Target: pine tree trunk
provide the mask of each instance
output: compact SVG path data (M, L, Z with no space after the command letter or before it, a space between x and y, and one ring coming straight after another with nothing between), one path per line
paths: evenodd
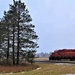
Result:
M18 21L18 37L17 41L18 39L17 46L18 44L17 49L17 65L19 65L19 19Z
M7 65L9 61L9 24L8 27L8 44L7 55Z
M20 30L19 27L20 15L20 4L18 7L18 22L17 20L18 26L18 35L17 42L18 40L17 45L17 65L19 65L19 50L20 46L19 43L20 45L19 33Z
M14 52L15 54L14 49L14 28L15 28L13 23L13 65L15 65L15 59Z

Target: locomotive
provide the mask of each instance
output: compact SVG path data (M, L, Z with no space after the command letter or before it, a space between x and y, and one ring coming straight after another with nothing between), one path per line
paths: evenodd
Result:
M74 61L75 59L75 49L58 49L60 50L56 50L50 54L52 55L49 56L49 60L59 60L64 59L68 59L72 61Z

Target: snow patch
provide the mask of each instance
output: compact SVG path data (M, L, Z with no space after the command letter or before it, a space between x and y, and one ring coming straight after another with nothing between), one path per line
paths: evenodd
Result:
M34 70L35 71L36 70L40 70L41 68L40 67Z
M75 74L62 74L65 75L75 75Z
M42 68L40 68L35 69L38 70Z
M21 72L22 74L26 72Z
M55 65L72 65L69 63L55 63Z

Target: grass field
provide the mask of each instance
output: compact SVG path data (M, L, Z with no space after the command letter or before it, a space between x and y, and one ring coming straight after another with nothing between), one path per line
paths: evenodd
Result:
M69 65L63 64L65 65L52 64L38 64L40 67L37 69L30 71L22 72L16 73L12 73L0 74L1 75L62 75L71 74L75 74L75 65Z

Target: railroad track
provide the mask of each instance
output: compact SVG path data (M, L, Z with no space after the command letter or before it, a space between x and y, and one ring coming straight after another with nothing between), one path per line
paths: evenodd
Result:
M66 63L75 64L75 61L56 61L44 60L35 60L35 63L49 63L47 64L52 63Z

